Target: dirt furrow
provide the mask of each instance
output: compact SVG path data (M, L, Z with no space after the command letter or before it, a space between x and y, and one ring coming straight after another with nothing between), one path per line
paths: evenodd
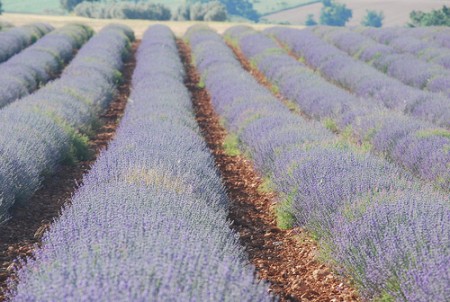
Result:
M197 121L208 146L215 158L215 162L221 174L231 202L229 218L233 222L232 226L240 235L240 241L247 251L250 261L254 264L261 279L270 281L270 291L279 296L281 301L354 301L358 299L355 291L328 267L317 260L318 245L308 235L306 231L300 228L295 228L291 230L282 230L277 227L273 207L276 202L276 195L272 193L266 193L258 189L262 183L261 178L254 169L252 163L242 156L231 156L226 154L223 148L223 142L228 132L219 124L219 116L214 112L208 92L203 88L199 87L199 74L191 64L191 54L189 46L182 41L178 39L178 47L187 72L187 77L185 83L191 93ZM265 81L264 85L268 87L269 83ZM253 70L247 69L255 75Z
M91 166L102 149L106 148L109 142L114 136L121 117L123 115L130 91L131 78L136 64L135 53L140 41L132 44L131 54L123 69L123 80L118 89L117 95L107 110L100 118L101 126L89 142L93 156L87 161L81 161L71 165L61 165L56 172L45 180L42 186L25 205L15 205L11 210L12 218L0 227L0 302L5 300L4 292L7 288L7 278L14 278L14 269L19 259L24 259L28 256L32 256L36 245L40 245L42 236L54 220L60 215L62 207L70 202L72 195L81 184L83 175L89 171Z

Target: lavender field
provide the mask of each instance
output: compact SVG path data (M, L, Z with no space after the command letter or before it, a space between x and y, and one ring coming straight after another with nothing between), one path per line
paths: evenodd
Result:
M194 25L178 38L167 25L151 25L139 40L131 27L112 23L96 33L87 25L71 24L56 29L47 24L37 23L19 27L1 23L0 38L0 300L11 301L436 301L450 301L450 28L385 28L381 29L316 27L301 29L274 27L259 31L249 26L232 26L222 34L204 25ZM250 208L239 208L242 221L233 218L242 200L256 198L239 187L242 183L270 196L255 203L260 215L255 217ZM239 163L252 168L256 176L243 171ZM272 220L275 226L263 226L262 219ZM63 185L57 178L66 178L71 185ZM56 214L44 216L51 207Z

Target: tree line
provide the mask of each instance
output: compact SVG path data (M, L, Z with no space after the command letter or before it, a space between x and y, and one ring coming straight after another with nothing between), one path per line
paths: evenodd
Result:
M169 7L163 4L145 1L109 0L60 0L62 8L77 15L93 18L111 18L134 19L169 20L223 21L227 20L230 15L240 16L255 22L259 21L260 16L253 7L253 3L248 0L187 0L172 13Z
M202 21L227 21L231 15L239 16L250 20L256 22L260 21L260 14L254 9L253 4L250 0L187 0L173 12L165 5L161 3L155 3L143 0L60 0L61 7L66 11L75 13L76 15L93 18L147 19L152 20L174 20L185 21L189 20ZM345 4L340 3L335 0L321 0L323 6L320 13L319 21L315 21L313 14L309 14L304 25L311 26L319 24L333 26L344 26L352 18L352 10L347 8ZM411 27L426 26L450 26L450 8L444 5L442 9L432 10L431 12L413 11L410 14L410 21L407 25ZM364 26L381 27L383 23L384 15L382 11L367 10L366 14L360 25ZM3 11L2 6L2 1L0 0L0 15Z

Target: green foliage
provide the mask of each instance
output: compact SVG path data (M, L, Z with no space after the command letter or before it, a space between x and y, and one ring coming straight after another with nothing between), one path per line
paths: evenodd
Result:
M298 114L301 113L301 110L298 104L291 100L287 100L286 99L285 104L290 111Z
M305 22L305 25L308 26L314 26L318 24L317 21L314 20L314 15L312 14L308 14L307 18Z
M265 177L264 176L263 181L259 186L257 190L261 193L270 193L274 191L274 185L269 177Z
M71 145L64 161L67 164L73 164L79 161L84 161L88 160L92 157L92 153L89 147L89 140L87 136L75 131L72 129L70 129L71 140L72 144Z
M2 4L1 0L0 1L0 16L3 12Z
M339 131L338 125L337 125L336 121L331 118L325 118L323 121L324 125L326 128L334 133L338 133Z
M198 88L203 89L206 87L206 86L205 82L203 78L201 78L197 86Z
M183 21L224 21L228 19L227 11L224 5L218 1L212 1L205 3L200 2L190 3L186 3L178 7L173 16L172 20Z
M103 18L132 19L155 20L169 20L171 17L171 12L169 8L161 4L157 4L149 2L144 2L132 3L128 2L110 3L90 3L84 2L77 5L74 9L75 15L91 18Z
M382 27L382 23L384 19L384 15L382 11L376 12L378 11L370 10L366 10L367 13L363 20L362 19L361 25L371 27Z
M415 133L416 136L420 138L424 138L434 136L439 136L447 138L450 138L450 131L443 129L438 128L436 129L432 129L420 130Z
M254 9L252 1L247 0L218 0L225 6L226 10L229 15L236 15L256 22L259 21L260 16L258 12ZM211 0L188 0L187 3L206 3L211 2Z
M431 12L427 13L420 11L411 11L410 16L411 21L408 25L411 27L428 26L450 26L450 8L444 5L442 9L438 10L432 10Z
M295 222L295 218L292 212L292 208L293 198L295 194L295 191L288 196L277 204L275 208L275 213L277 222L277 226L281 229L285 230L293 227Z
M253 7L253 3L247 0L220 0L226 7L229 14L236 15L243 17L256 22L258 21L260 17L258 13Z
M68 11L72 11L77 5L83 2L97 2L101 0L60 0L61 7L66 10Z
M324 25L335 26L345 26L346 22L352 17L352 10L347 8L345 4L341 4L337 3L333 0L322 0L323 6L321 9L320 23Z
M223 143L223 147L226 154L230 156L237 156L241 154L241 152L239 148L239 140L236 134L228 134L225 139Z

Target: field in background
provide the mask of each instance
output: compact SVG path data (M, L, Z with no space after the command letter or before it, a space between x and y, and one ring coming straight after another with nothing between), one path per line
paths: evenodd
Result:
M59 0L2 0L3 8L6 12L23 13L30 13L41 14L45 13L49 11L60 11L61 9Z
M365 14L367 9L375 10L384 12L385 18L383 26L404 26L409 20L409 13L413 10L430 11L433 9L438 9L445 5L450 6L450 0L339 0L338 2L344 3L353 10L353 18L349 21L348 25L359 25ZM268 15L264 17L266 20L277 22L286 21L292 24L304 24L305 21L308 14L313 14L318 22L322 5L323 4L317 3Z
M61 11L59 0L2 0L3 8L6 12L16 13L21 12L21 13L44 14L50 12L54 12ZM252 0L255 8L260 14L267 14L277 12L289 8L297 7L306 3L316 2L320 0L274 0L276 1L268 0ZM153 0L152 2L165 4L173 10L177 8L180 4L184 3L184 0Z
M384 26L404 26L409 20L409 13L413 10L431 11L433 9L438 9L445 5L450 6L450 0L337 0L344 3L353 10L353 18L349 21L348 25L359 25L366 12L367 9L378 10L382 10L385 15ZM256 10L263 15L263 19L274 22L288 22L295 25L303 25L308 14L314 14L316 22L318 21L322 5L319 0L251 0ZM44 14L44 15L62 13L59 0L2 0L3 6L5 12L15 13ZM155 0L152 2L162 2L173 10L185 1L183 0L165 0L163 1Z
M260 14L264 15L277 12L291 8L297 7L303 5L310 3L318 2L321 0L278 0L274 1L266 0L252 0L255 10L257 10Z
M68 23L82 23L90 26L97 31L106 25L112 23L119 23L128 25L133 29L137 38L141 38L144 31L152 24L166 24L172 29L177 36L183 35L186 30L195 23L206 24L218 31L219 33L223 33L227 29L237 24L238 23L226 22L180 22L170 21L166 22L160 21L131 20L113 19L94 19L72 16L54 16L38 15L18 14L6 13L0 16L0 21L6 21L18 26L35 22L43 22L48 23L56 27L60 27ZM256 29L263 29L274 25L266 24L250 24Z

